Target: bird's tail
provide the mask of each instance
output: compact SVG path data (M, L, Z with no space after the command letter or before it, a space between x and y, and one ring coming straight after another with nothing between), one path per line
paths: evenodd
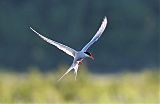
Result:
M74 71L75 75L75 81L77 78L77 74L79 65L78 64L77 62L74 67L75 73Z
M79 66L77 62L76 64L75 61L68 70L57 80L59 81L66 75L73 69L75 70L75 81L77 76L78 66Z
M59 79L57 80L59 81L66 75L74 68L71 66Z

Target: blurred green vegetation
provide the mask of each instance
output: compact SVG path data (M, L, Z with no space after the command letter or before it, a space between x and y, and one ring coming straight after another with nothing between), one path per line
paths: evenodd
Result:
M158 0L122 0L118 1L110 0L82 0L78 1L72 0L46 0L0 0L0 67L12 68L19 71L23 71L29 66L37 66L44 70L54 68L56 68L59 63L65 62L70 65L70 60L69 56L65 55L56 48L51 46L46 43L32 32L29 28L30 25L39 32L50 38L67 45L79 51L91 38L95 33L99 27L105 15L108 17L108 25L103 35L98 42L93 45L90 49L94 56L95 56L96 62L93 64L88 63L88 65L93 71L98 72L117 71L125 68L130 70L135 69L137 70L142 69L145 67L157 67L158 62L158 29L159 31L158 23L160 23L159 14L159 5Z
M16 103L49 103L54 104L72 103L77 104L81 103L112 104L158 104L158 99L160 99L160 96L158 96L160 93L158 80L159 80L158 76L159 72L155 71L151 71L150 69L146 69L138 73L128 72L113 74L105 74L101 75L89 73L87 68L83 66L80 70L78 75L78 79L76 82L74 79L73 73L71 73L64 78L61 82L57 82L57 80L64 71L64 67L59 68L57 72L53 72L41 73L38 69L33 67L28 69L31 71L24 73L1 71L0 76L0 103L5 103L9 104ZM5 70L4 68L0 70Z

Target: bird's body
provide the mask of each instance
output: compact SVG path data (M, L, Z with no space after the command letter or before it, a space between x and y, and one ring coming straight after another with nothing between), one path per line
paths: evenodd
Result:
M36 31L30 27L31 30L37 34L44 40L52 45L56 46L58 48L74 58L72 65L70 67L63 75L58 81L59 81L67 74L73 69L75 70L75 80L77 76L77 73L79 65L81 65L83 60L88 57L92 59L94 59L91 53L87 51L88 48L96 41L97 41L105 29L107 24L107 18L105 17L99 29L96 33L95 35L88 44L83 47L81 51L77 51L69 47L57 42L45 37L44 36L40 34Z
M84 52L80 51L76 53L75 57L75 61L82 61L82 59L86 58L86 54Z

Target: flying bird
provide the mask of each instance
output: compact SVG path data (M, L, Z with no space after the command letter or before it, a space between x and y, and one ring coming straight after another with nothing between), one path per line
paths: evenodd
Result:
M75 77L75 81L77 77L77 73L79 65L81 65L83 60L83 59L87 58L87 57L92 59L93 60L94 60L93 55L89 52L87 51L90 46L99 39L102 34L104 31L106 27L107 23L107 19L105 16L104 19L100 27L92 39L83 47L81 51L77 51L67 46L62 44L50 39L45 37L36 31L31 27L30 28L30 29L43 39L45 41L52 45L56 46L58 48L74 58L73 61L72 65L69 68L59 79L58 81L59 81L73 69L74 69Z

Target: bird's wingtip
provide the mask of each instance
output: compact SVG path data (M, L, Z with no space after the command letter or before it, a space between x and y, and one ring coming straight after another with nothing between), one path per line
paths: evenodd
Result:
M104 20L105 21L107 22L107 17L105 15Z
M37 33L30 25L29 27L33 32Z
M34 29L30 26L28 27L32 30Z

